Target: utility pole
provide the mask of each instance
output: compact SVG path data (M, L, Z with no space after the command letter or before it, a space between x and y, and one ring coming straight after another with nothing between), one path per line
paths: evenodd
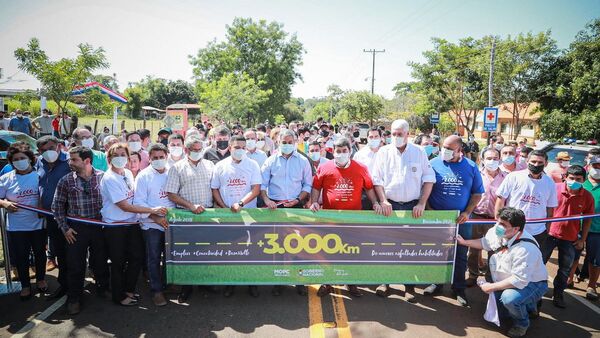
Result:
M489 75L488 92L488 106L491 107L493 106L493 89L494 69L495 49L496 45L495 38L493 38L492 41L491 53L490 58L490 71Z
M367 50L363 49L363 52L370 53L372 53L372 65L371 90L371 94L374 94L374 85L375 77L374 79L375 65L375 54L378 53L385 53L385 49L381 50L374 50L376 49Z

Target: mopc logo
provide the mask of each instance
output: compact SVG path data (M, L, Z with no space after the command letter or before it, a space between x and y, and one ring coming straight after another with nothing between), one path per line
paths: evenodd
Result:
M274 272L274 276L279 277L289 277L290 275L290 270L286 269L277 269L272 272Z

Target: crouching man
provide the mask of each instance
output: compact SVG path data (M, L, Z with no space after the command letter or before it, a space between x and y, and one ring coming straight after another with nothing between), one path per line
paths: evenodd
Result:
M529 317L536 318L538 314L537 303L548 289L547 282L548 274L542 259L542 255L538 244L532 236L524 230L525 222L525 214L520 210L513 208L507 207L499 210L496 225L481 239L465 240L458 234L457 239L458 244L477 249L482 249L492 253L488 263L494 283L486 283L481 285L481 289L487 293L494 292L497 301L498 311L501 320L508 318L513 319L513 325L507 334L511 337L521 337L525 335L529 326Z

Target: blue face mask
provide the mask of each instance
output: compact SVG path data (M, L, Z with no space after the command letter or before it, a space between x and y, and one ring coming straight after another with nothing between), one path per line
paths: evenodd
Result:
M572 181L566 180L567 187L573 190L578 190L582 187L582 183L576 181Z
M293 152L295 147L294 146L293 144L281 144L280 146L280 150L283 154L287 155L292 153Z
M423 148L425 151L428 157L429 156L433 153L434 148L433 145L425 145L427 146L423 146Z
M504 164L508 165L512 165L515 161L515 156L508 156L502 160Z
M504 237L506 233L506 229L502 226L498 224L496 224L495 227L495 232L498 237Z
M387 137L386 140L386 144L391 144L392 142L392 138L391 137Z

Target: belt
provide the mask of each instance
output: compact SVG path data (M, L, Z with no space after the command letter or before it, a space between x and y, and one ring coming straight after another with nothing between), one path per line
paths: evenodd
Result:
M417 200L419 199L417 199L410 201L404 202L400 202L394 201L390 199L387 200L389 201L400 205L411 204L419 201Z

